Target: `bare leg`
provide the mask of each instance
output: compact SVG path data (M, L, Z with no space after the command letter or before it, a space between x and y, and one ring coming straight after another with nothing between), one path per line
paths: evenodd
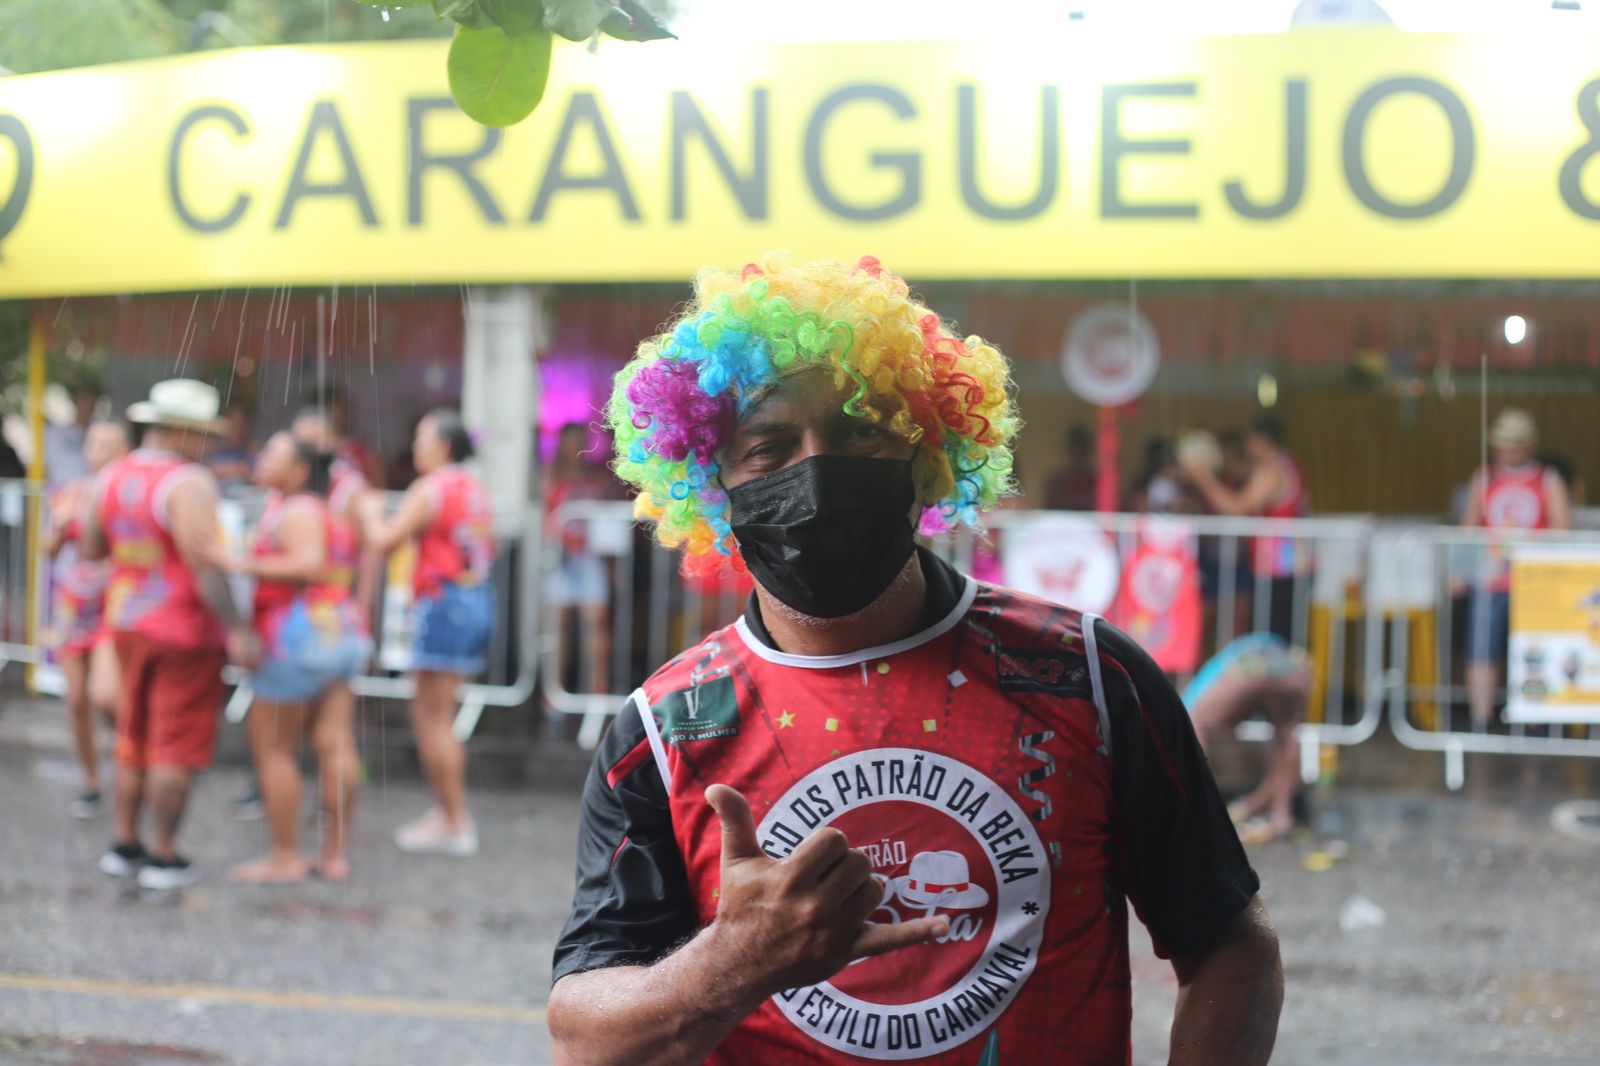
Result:
M276 703L256 698L248 718L250 738L271 841L271 852L263 858L233 868L229 875L231 880L242 883L290 883L303 880L307 873L307 864L299 852L296 841L296 828L301 796L301 779L296 757L306 715L306 705L298 703Z
M140 838L138 824L144 797L145 773L139 769L119 764L115 771L115 817L116 837L117 843L130 844L138 842Z
M153 766L147 771L149 799L154 820L152 856L158 859L169 860L175 857L177 833L182 821L189 793L192 775L188 769L169 766ZM122 786L119 775L119 795Z
M88 792L99 793L101 789L95 731L96 727L88 693L89 655L82 655L61 660L61 668L66 687L64 701L68 710L75 751L83 773L85 788Z
M1494 695L1498 685L1498 667L1492 662L1468 662L1466 669L1466 679L1473 726L1480 730L1486 728L1493 714Z
M1301 688L1286 692L1277 697L1270 715L1275 728L1274 748L1263 781L1270 803L1269 814L1272 827L1278 834L1288 834L1293 828L1293 802L1299 786L1300 743L1293 732L1304 717L1306 692Z
M575 690L580 690L585 681L582 671L574 669L574 663L580 652L577 641L571 639L571 629L578 609L570 606L562 606L557 613L558 622L557 631L559 672L557 678L561 687L565 687L569 675L573 676L572 684Z
M416 695L412 703L412 722L424 768L446 822L452 832L462 832L468 824L464 782L465 754L463 746L454 736L453 723L457 708L455 694L461 679L458 675L418 670L415 674Z
M121 685L120 668L113 643L109 640L101 640L91 651L88 658L87 697L92 712L114 726L118 707L121 699Z
M355 696L347 684L337 683L324 692L312 730L312 744L318 758L321 788L327 821L317 867L322 876L329 880L343 880L348 877L347 840L362 770L354 736Z
M589 691L597 693L610 692L609 669L611 653L611 636L607 606L603 605L587 605L579 609L584 633L584 650L589 662Z

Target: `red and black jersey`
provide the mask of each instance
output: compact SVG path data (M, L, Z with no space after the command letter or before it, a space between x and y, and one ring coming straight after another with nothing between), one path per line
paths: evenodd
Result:
M963 577L924 551L933 611L923 631L895 643L842 656L798 657L774 649L755 610L672 661L645 682L605 740L586 787L575 908L556 949L556 979L569 973L660 958L716 916L721 832L702 792L713 782L734 786L750 800L763 850L779 858L823 825L837 827L869 855L886 896L872 921L893 922L940 913L951 921L944 940L851 965L828 981L779 994L743 1021L708 1061L716 1063L909 1060L945 1063L1068 1061L1124 1065L1129 1058L1130 990L1126 901L1131 899L1164 955L1186 955L1210 948L1259 886L1233 831L1178 697L1148 655L1103 621L1088 626L1077 612Z

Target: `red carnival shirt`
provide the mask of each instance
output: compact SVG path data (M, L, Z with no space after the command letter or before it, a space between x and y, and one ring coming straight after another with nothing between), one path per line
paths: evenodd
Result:
M977 584L924 552L934 611L923 631L893 644L834 657L794 656L773 649L755 610L666 665L646 682L605 740L586 788L577 897L556 953L556 975L659 958L716 916L721 830L702 793L712 782L734 786L750 800L763 850L780 858L821 826L836 826L869 855L886 896L871 921L894 922L941 913L952 923L943 940L860 962L817 985L782 992L745 1019L707 1061L714 1063L923 1062L1128 1062L1131 1012L1126 899L1132 898L1164 954L1189 954L1212 945L1259 887L1210 778L1181 704L1154 662L1104 621L1086 630L1078 613L1001 588Z

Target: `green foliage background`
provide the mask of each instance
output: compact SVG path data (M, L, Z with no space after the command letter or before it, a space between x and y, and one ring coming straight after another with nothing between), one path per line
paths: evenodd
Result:
M347 0L13 0L0 0L0 65L14 73L27 73L233 46L448 37L453 29L427 6L391 8L387 22L379 9Z

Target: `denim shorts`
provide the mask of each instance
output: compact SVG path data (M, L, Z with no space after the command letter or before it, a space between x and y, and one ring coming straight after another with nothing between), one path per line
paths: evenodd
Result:
M1506 658L1508 647L1509 612L1509 592L1479 586L1473 589L1469 599L1466 617L1467 639L1467 661L1474 663L1496 663Z
M482 672L485 666L485 655L494 620L495 600L493 587L485 584L465 586L447 582L438 593L418 598L413 608L412 669L455 674L470 677Z
M311 607L305 600L296 600L274 625L272 638L263 649L263 659L252 677L252 689L256 695L273 702L306 702L316 698L331 685L348 680L359 672L371 653L371 641L357 627L352 616L332 608Z

